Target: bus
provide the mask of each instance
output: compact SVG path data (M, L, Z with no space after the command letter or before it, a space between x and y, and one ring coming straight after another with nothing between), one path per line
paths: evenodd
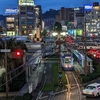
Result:
M61 52L61 63L63 70L68 71L72 71L73 69L73 61L72 52L71 54L68 50L68 52Z

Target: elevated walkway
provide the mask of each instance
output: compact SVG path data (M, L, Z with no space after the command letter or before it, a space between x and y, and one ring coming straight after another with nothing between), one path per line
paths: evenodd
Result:
M41 50L44 44L43 42L27 42L25 43L27 48L28 48L28 52L27 50L28 53L33 53L37 51L37 50Z

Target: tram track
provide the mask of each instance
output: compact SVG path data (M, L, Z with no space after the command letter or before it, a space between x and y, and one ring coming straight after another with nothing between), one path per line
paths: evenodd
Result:
M65 100L81 100L82 99L81 96L81 91L79 82L76 74L75 71L67 71L65 72L67 81L67 87L68 87L67 91L63 91L62 93L60 90L60 93L56 93L60 95L56 95L54 92L54 96L53 94L50 98L47 99L50 100L62 100L60 99Z
M66 86L68 86L68 90L66 100L69 100L74 97L74 100L82 100L81 99L81 90L79 82L77 77L74 71L67 71L66 73L66 77L68 85ZM73 90L74 88L75 92L73 92ZM76 98L77 99L75 99L75 98Z

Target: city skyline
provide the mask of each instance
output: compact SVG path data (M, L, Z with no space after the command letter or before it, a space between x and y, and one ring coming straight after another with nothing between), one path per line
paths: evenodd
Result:
M77 0L52 0L48 1L42 0L34 0L35 5L41 5L42 9L42 11L43 13L49 10L50 9L57 9L58 10L62 7L71 8L84 6L84 4L88 3L99 2L100 4L100 1L98 0L81 0L77 2ZM6 7L18 7L18 0L10 0L10 3L9 0L1 0L0 10L0 14L1 14L5 15L5 11Z

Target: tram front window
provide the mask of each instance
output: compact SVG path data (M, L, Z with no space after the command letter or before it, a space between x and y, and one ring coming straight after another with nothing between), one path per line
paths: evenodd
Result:
M65 58L65 63L71 63L71 58Z

